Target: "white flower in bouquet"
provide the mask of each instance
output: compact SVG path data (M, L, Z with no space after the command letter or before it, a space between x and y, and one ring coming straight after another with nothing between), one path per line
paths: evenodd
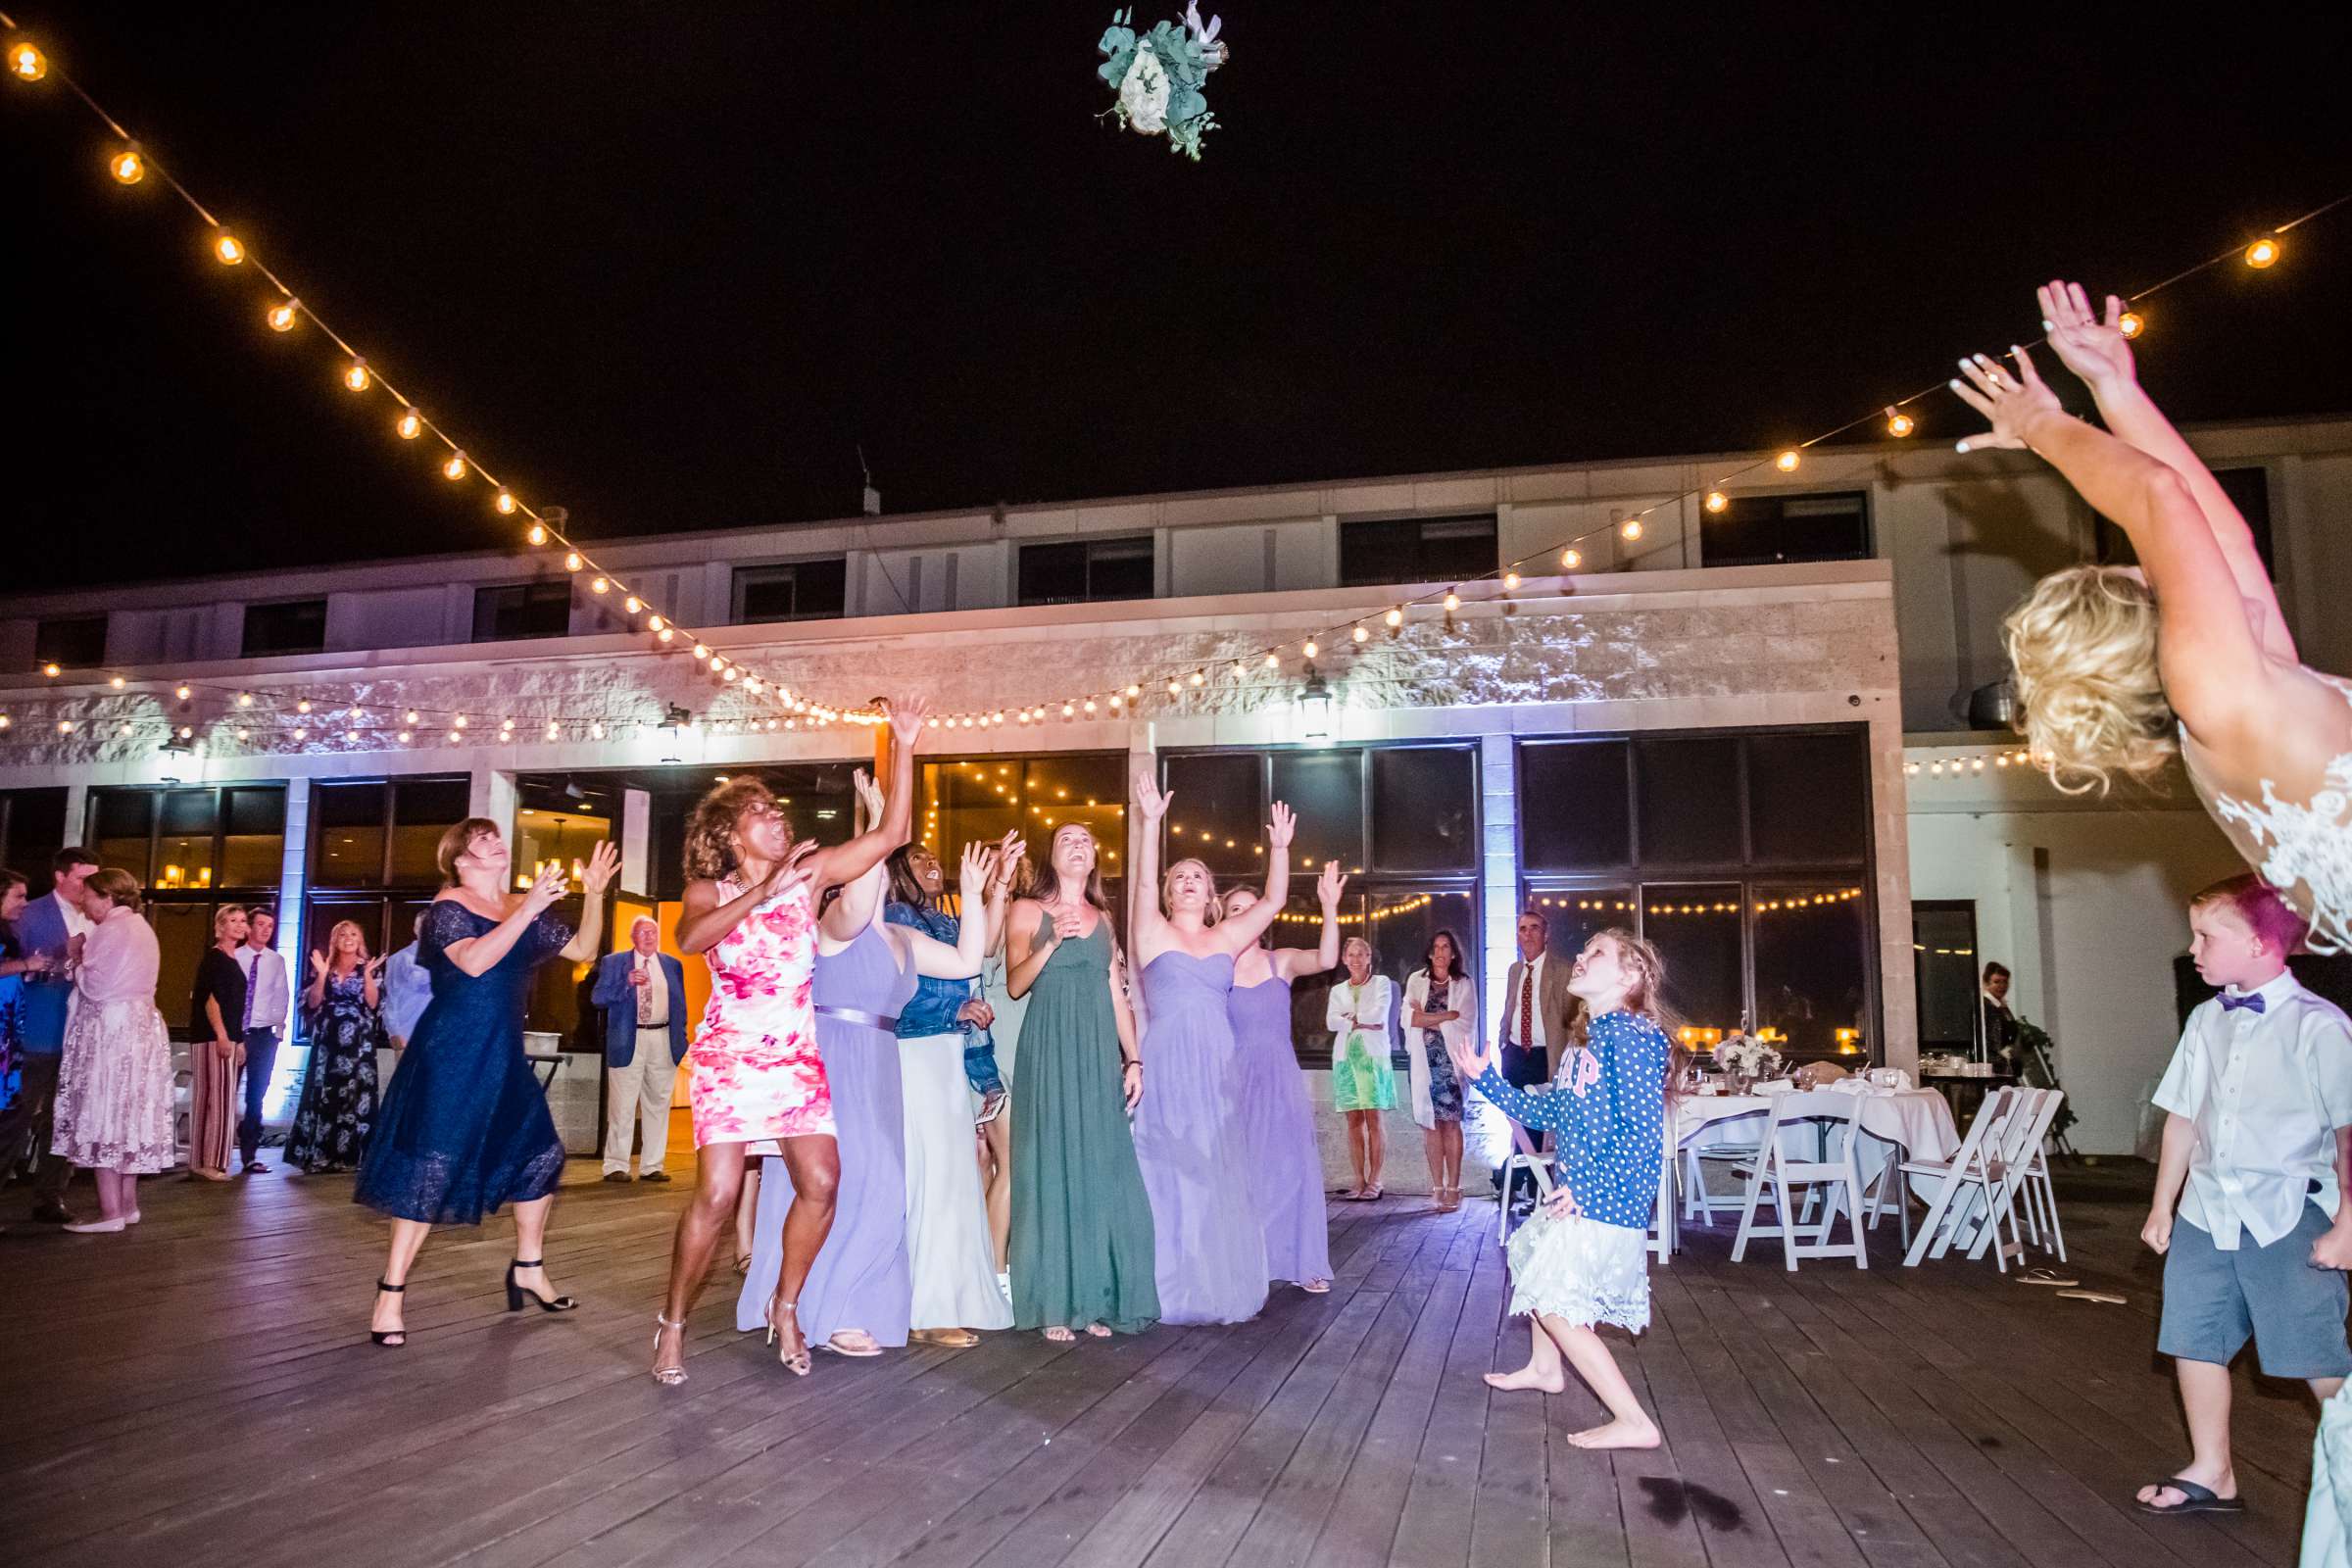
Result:
M1736 1075L1755 1079L1767 1078L1780 1069L1783 1059L1779 1053L1763 1041L1736 1032L1714 1048L1713 1056L1718 1069Z

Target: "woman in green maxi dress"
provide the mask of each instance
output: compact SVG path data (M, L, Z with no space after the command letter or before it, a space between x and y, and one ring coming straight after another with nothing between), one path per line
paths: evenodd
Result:
M1132 1015L1114 978L1111 925L1096 867L1097 847L1085 828L1067 823L1055 833L1050 864L1037 867L1029 894L1007 917L1008 990L1029 1000L1013 1062L1010 1279L1015 1325L1062 1342L1081 1329L1092 1335L1139 1331L1158 1317L1152 1218L1127 1117L1144 1089Z

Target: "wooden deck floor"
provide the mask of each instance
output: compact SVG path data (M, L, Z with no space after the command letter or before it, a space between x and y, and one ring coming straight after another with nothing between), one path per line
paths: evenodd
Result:
M382 1233L339 1179L148 1184L143 1227L123 1238L74 1238L19 1225L0 1238L0 1546L6 1562L118 1565L913 1564L928 1568L1242 1564L1873 1568L2291 1563L2298 1536L2312 1414L2278 1386L2244 1384L2235 1424L2249 1517L2229 1523L2142 1518L2129 1495L2184 1452L2169 1377L2153 1356L2154 1265L2136 1252L2137 1206L2077 1202L2066 1216L2083 1278L2129 1292L2128 1307L2067 1302L1963 1263L1900 1270L1890 1230L1872 1269L1728 1260L1728 1238L1702 1233L1656 1282L1656 1325L1626 1356L1668 1440L1655 1454L1594 1456L1562 1441L1597 1415L1590 1396L1490 1396L1477 1374L1522 1354L1488 1204L1438 1217L1418 1199L1334 1206L1335 1290L1321 1298L1285 1289L1255 1323L1065 1347L1005 1333L969 1351L911 1350L790 1379L732 1321L731 1270L694 1318L690 1383L664 1391L643 1374L671 1224L685 1188L602 1187L585 1160L559 1204L552 1265L586 1308L567 1319L506 1316L498 1289L512 1229L444 1233L412 1278L409 1348L380 1352L362 1334Z

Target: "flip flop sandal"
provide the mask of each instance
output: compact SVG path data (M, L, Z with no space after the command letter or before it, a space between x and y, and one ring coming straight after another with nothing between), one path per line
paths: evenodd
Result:
M2242 1498L2223 1498L2205 1486L2175 1476L2154 1484L2158 1488L2171 1489L2180 1494L2182 1501L2170 1505L2134 1499L2137 1507L2146 1514L2167 1515L2204 1513L2238 1515L2246 1512Z
M2092 1290L2068 1288L2056 1292L2059 1298L2078 1299L2096 1303L2121 1305L2128 1303L2128 1298L2123 1295Z
M2062 1275L2053 1269L2045 1267L2035 1267L2025 1272L2018 1277L2018 1283L2028 1285L2066 1288L2080 1287L2080 1279Z

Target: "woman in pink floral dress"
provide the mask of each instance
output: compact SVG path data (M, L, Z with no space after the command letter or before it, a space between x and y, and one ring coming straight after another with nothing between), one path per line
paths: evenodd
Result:
M786 1368L805 1376L810 1360L793 1309L801 1285L831 1225L840 1169L830 1096L817 1047L811 999L817 894L862 875L909 836L913 791L913 749L924 723L925 703L903 697L888 704L894 742L886 813L872 828L836 847L795 842L771 793L757 778L740 776L706 795L689 822L685 855L688 878L676 939L683 953L707 955L713 985L699 1034L686 1059L689 1101L698 1156L697 1190L678 1223L663 1311L658 1317L653 1376L665 1385L685 1382L683 1326L701 1292L718 1241L733 1225L750 1145L772 1141L779 1146L796 1196L784 1218L782 1274L769 1325Z

